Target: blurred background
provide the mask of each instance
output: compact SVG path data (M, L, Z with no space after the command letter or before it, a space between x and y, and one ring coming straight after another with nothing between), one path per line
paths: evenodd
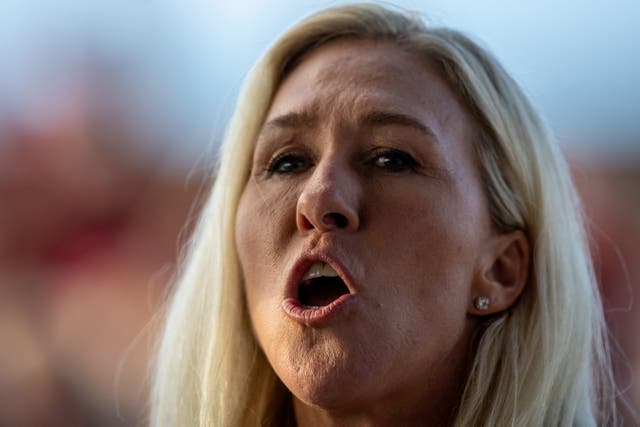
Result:
M277 35L304 15L337 2L281 0L266 1L150 0L72 1L2 0L0 7L0 426L134 426L146 424L148 362L152 347L153 317L169 290L179 248L187 237L198 209L197 197L210 186L212 164L241 83L251 65ZM460 28L491 48L547 117L569 158L588 213L597 270L615 346L617 375L628 401L640 408L640 340L637 334L640 311L634 302L640 288L640 79L640 3L636 1L433 1L397 1L403 7L423 11L429 23Z

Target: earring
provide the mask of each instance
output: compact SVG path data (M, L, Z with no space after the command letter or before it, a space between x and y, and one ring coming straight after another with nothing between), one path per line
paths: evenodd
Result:
M474 304L475 308L481 311L484 311L488 309L490 304L490 300L488 297L484 296L479 296L474 299Z

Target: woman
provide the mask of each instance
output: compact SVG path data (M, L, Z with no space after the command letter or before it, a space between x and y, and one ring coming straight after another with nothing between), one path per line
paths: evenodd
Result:
M561 153L522 92L490 54L456 31L428 28L415 17L369 4L327 9L298 24L277 41L250 75L228 131L214 188L202 214L178 288L170 306L157 366L152 416L153 425L383 425L528 426L607 425L616 422L612 406L613 392L600 303L579 215L577 198Z

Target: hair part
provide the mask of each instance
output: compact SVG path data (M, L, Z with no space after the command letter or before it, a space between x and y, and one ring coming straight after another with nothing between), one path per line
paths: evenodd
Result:
M215 426L283 425L291 415L288 393L271 368L253 335L244 297L242 279L234 239L236 207L249 176L255 142L275 92L286 75L311 51L333 40L346 37L371 40L386 40L435 63L472 114L476 131L474 146L482 172L492 219L498 230L524 230L533 249L530 276L524 291L515 305L484 326L457 414L455 426L605 425L618 424L614 407L615 394L600 299L591 264L578 200L567 166L557 144L514 80L487 51L458 31L426 27L416 15L393 11L376 5L360 4L327 9L307 18L285 33L270 49L249 76L226 135L216 181L188 250L185 265L170 306L158 357L153 395L151 421L154 426L192 425Z

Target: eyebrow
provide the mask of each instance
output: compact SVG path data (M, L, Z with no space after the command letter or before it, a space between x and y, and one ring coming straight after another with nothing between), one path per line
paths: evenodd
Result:
M408 127L418 130L427 136L437 141L437 137L434 131L428 126L416 118L403 113L379 110L375 110L367 113L360 118L360 123L369 126L389 126L396 125ZM302 111L298 112L291 112L274 118L265 123L262 129L277 128L283 129L312 128L318 123L318 115L311 111Z
M265 123L264 128L281 128L285 129L290 128L313 127L317 122L317 116L310 112L291 112L274 118Z
M384 111L373 111L364 115L361 119L361 123L371 126L383 126L398 125L413 128L423 133L429 137L437 141L437 137L434 131L428 126L424 124L418 119L403 113Z

